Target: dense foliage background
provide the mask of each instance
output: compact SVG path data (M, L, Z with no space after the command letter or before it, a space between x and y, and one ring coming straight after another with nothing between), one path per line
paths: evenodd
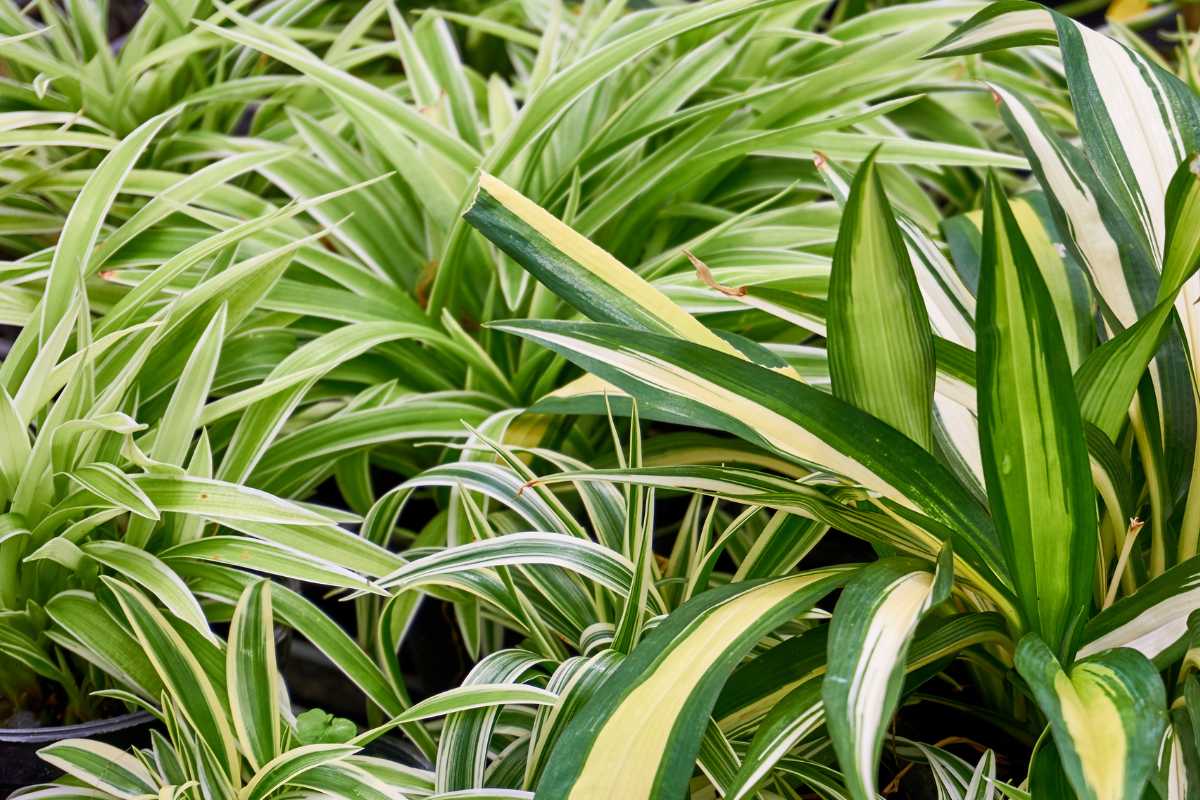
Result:
M814 0L396 2L0 0L0 742L33 742L46 726L83 725L47 740L40 757L68 777L19 790L13 797L224 800L321 795L359 800L541 798L1189 798L1200 783L1194 611L1200 606L1200 460L1196 460L1200 278L1200 102L1194 3ZM134 713L137 746L124 751L89 733L88 723Z

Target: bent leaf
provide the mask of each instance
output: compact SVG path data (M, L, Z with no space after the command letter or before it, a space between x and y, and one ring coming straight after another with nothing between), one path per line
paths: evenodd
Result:
M868 566L848 583L836 606L830 627L828 664L822 692L830 732L851 796L871 800L876 794L877 766L887 725L898 703L905 672L905 656L912 636L923 614L949 596L952 574L950 553L944 550L935 576L922 562L906 559L884 559Z
M843 582L849 574L844 568L830 568L773 581L735 584L708 591L680 607L650 632L567 726L550 757L536 793L536 798L651 797L681 797L692 772L701 739L718 693L733 667L771 629L803 612Z
M1166 693L1154 664L1134 650L1123 648L1106 651L1080 661L1065 672L1047 646L1034 633L1022 638L1015 656L1016 669L1028 683L1037 703L1048 719L1062 767L1076 793L1083 800L1117 800L1140 796L1148 776L1156 764L1158 750L1166 724Z

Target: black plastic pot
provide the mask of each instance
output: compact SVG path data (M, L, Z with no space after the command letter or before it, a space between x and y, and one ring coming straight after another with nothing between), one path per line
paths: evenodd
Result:
M0 728L0 797L7 797L12 791L29 785L51 781L62 773L36 756L39 749L55 742L73 738L90 738L124 749L133 746L145 746L149 744L151 727L156 723L155 717L144 711L138 711L109 719L64 726L28 728Z

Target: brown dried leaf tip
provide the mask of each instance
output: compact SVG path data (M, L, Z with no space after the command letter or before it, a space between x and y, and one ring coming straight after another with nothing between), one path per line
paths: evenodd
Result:
M747 292L746 287L731 287L720 284L715 279L710 268L690 251L685 249L683 252L691 262L702 282L710 288L731 297L743 297Z

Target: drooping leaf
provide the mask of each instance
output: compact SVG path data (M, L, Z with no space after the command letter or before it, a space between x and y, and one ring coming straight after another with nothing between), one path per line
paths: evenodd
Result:
M1077 795L1086 800L1106 800L1139 796L1156 760L1166 722L1166 694L1154 664L1133 649L1121 648L1105 651L1077 662L1065 671L1048 647L1033 633L1021 639L1015 658L1016 668L1029 685L1039 707L1048 718L1061 765Z
M709 591L684 604L648 634L569 724L553 751L537 790L537 798L593 797L598 795L631 797L676 796L684 792L716 694L731 670L765 632L806 609L846 579L845 569L820 570L774 581L736 584Z
M879 757L888 723L897 706L905 670L905 657L912 635L925 612L948 597L952 577L949 551L941 557L936 576L923 563L901 559L885 559L871 564L849 581L837 604L830 627L828 665L822 691L827 723L849 791L855 798L874 798Z

